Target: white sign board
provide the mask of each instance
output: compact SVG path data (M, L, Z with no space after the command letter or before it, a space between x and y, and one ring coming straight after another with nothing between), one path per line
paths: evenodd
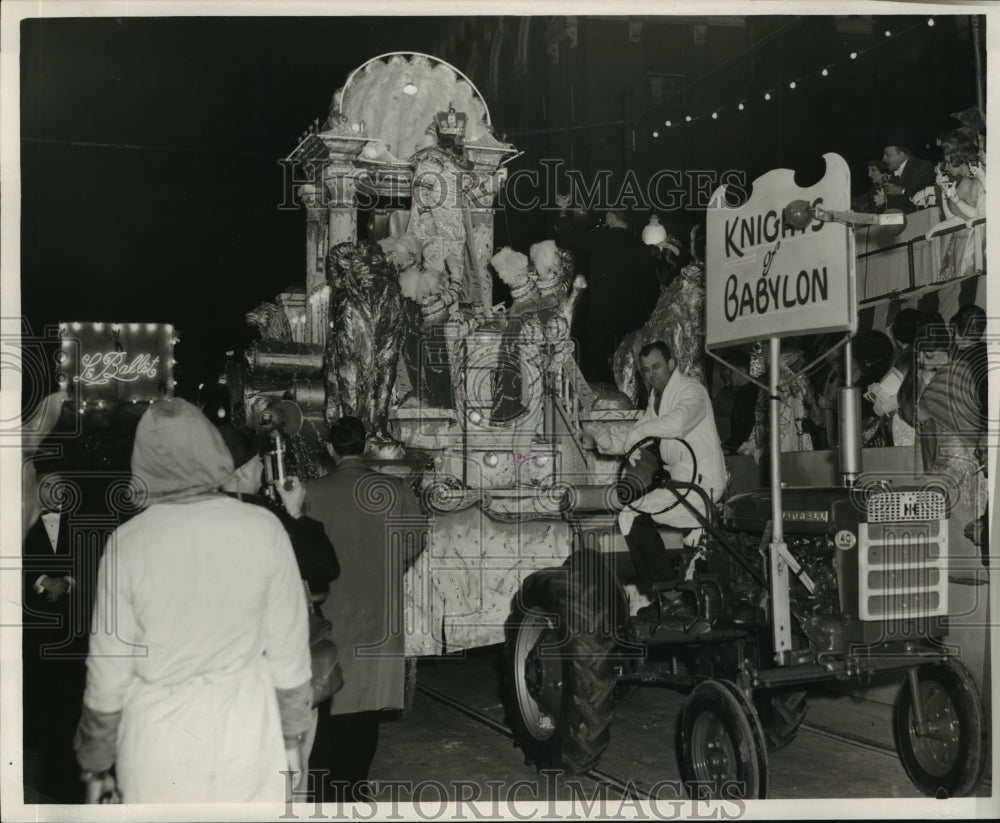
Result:
M792 169L774 169L755 180L750 198L740 208L725 207L726 186L720 187L713 195L707 214L706 257L706 344L709 348L729 346L765 338L857 330L857 300L855 287L853 234L844 224L814 220L802 230L785 223L782 212L791 201L801 200L829 211L847 210L850 205L850 173L846 161L836 153L825 154L826 172L821 181L806 189L796 185Z

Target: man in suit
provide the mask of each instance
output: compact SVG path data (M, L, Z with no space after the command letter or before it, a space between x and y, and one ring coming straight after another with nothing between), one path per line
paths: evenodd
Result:
M899 209L905 213L913 212L918 208L912 198L935 184L935 173L933 164L913 155L908 147L901 145L888 145L884 147L883 161L887 166L892 176L883 186L886 197L886 207Z
M639 354L640 370L650 394L649 405L623 439L603 430L588 432L583 444L609 454L625 453L646 437L659 437L659 453L661 461L674 480L695 483L705 490L712 501L721 501L727 482L726 467L708 392L699 381L680 373L667 344L658 340L641 347ZM667 489L656 488L619 513L619 524L626 541L633 564L640 579L649 586L676 580L681 572L678 567L678 552L666 551L657 529L659 524L689 531L684 544L695 545L700 534L700 523L677 499L678 495ZM704 514L704 505L699 494L691 493L684 499ZM664 593L665 600L680 602L674 593ZM694 455L696 466L691 454L679 439L686 441Z
M83 695L89 619L88 604L80 601L79 572L74 565L82 559L73 557L67 504L72 508L80 502L81 494L78 485L56 473L47 473L39 479L37 494L40 515L25 535L23 546L23 628L22 632L24 747L38 753L41 776L40 790L48 800L56 802L78 802L83 798L72 743Z
M310 515L323 523L329 538L336 547L342 573L322 606L323 615L331 621L344 677L344 687L333 697L326 731L329 741L328 777L318 792L325 801L362 801L370 791L366 780L377 748L381 711L404 708L405 659L402 578L425 545L427 523L413 491L403 479L374 471L362 460L367 434L359 418L341 417L330 429L327 446L336 466L330 474L307 484Z

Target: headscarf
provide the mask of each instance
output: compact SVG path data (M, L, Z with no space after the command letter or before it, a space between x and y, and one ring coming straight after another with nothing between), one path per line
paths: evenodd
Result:
M217 490L234 471L233 459L220 433L196 406L182 399L175 398L156 402L144 413L137 427L131 459L132 474L146 505L187 498Z

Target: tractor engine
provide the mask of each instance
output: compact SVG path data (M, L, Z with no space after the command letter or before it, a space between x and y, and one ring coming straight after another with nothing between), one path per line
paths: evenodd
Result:
M943 636L946 627L948 534L945 498L938 491L826 488L791 488L783 490L785 544L800 569L790 575L789 601L795 632L816 656L844 653L850 647L871 646ZM730 499L723 520L734 548L766 577L771 511L770 492L759 490ZM759 606L766 590L733 562L732 593L735 622L746 622L751 609L757 615L754 624L768 623Z

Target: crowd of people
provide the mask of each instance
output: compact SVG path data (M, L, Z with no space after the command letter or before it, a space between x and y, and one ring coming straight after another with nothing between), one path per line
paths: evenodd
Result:
M327 448L335 466L326 476L303 485L295 476L271 485L274 499L261 493L264 473L259 444L245 430L215 425L195 406L179 398L153 403L138 423L130 466L141 509L111 533L88 587L63 557L80 553L71 528L52 528L54 474L41 478L42 508L25 541L25 558L55 554L57 562L26 562L24 610L29 620L24 632L25 747L40 751L44 798L60 802L281 802L293 792L297 799L358 800L368 796L368 774L376 750L381 712L404 708L402 576L425 545L426 526L414 493L402 478L377 475L392 491L376 506L359 491L375 472L360 460L368 435L359 419L344 416L330 427ZM338 652L335 694L318 693L311 651L311 615L324 618ZM402 536L393 552L378 550L394 522ZM85 619L67 617L91 605ZM58 654L69 643L75 654Z

